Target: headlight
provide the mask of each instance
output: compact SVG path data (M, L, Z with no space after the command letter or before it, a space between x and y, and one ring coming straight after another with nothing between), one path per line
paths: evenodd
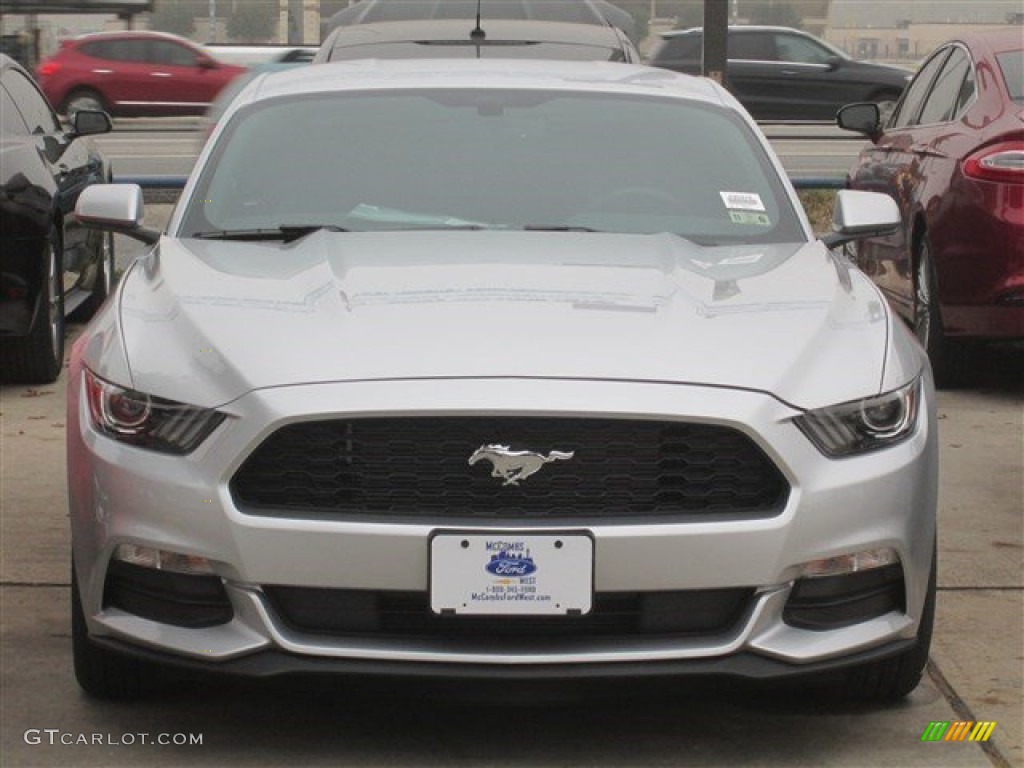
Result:
M882 395L810 411L794 419L795 423L823 454L833 458L849 456L883 448L901 441L910 436L916 424L921 390L920 378L903 387Z
M85 368L84 373L87 402L93 427L116 440L154 451L182 455L192 451L225 419L224 414L154 397L109 383Z

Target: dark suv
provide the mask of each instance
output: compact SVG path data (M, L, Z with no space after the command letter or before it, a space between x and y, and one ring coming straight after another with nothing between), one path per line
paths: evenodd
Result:
M824 41L796 29L780 27L739 26L729 28L727 78L729 87L754 118L760 120L834 120L837 110L847 103L870 101L878 103L884 113L894 106L912 73L896 67L854 61ZM703 44L701 28L668 32L650 59L651 65L689 74L700 74Z

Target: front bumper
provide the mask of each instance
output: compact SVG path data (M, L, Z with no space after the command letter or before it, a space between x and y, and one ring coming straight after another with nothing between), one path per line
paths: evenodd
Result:
M689 386L611 382L520 380L385 382L313 385L253 392L221 410L233 415L193 455L178 459L124 446L95 433L89 425L75 379L68 394L72 417L68 445L74 555L90 634L97 642L114 643L230 671L260 668L259 657L286 671L301 668L452 670L516 669L521 674L595 674L676 666L683 673L720 667L745 676L760 676L739 659L756 659L781 673L797 674L912 642L925 598L935 526L936 464L934 409L926 401L916 433L908 440L881 452L839 461L824 459L790 421L796 411L763 394ZM247 455L278 427L295 421L356 414L394 416L515 413L673 419L728 425L749 435L779 467L791 489L786 507L776 516L747 518L572 523L594 536L594 591L601 594L747 588L754 594L739 619L713 633L575 638L521 643L512 638L406 637L313 633L296 630L280 619L264 591L265 585L424 593L428 588L428 541L433 532L453 525L324 519L309 515L248 515L234 505L227 484ZM225 586L234 614L229 622L207 627L174 627L104 604L104 588L112 552L124 542L208 558ZM782 613L802 563L883 546L897 551L905 581L905 607L839 629L813 630L786 625ZM534 530L527 522L504 527L498 522L476 525L481 530Z

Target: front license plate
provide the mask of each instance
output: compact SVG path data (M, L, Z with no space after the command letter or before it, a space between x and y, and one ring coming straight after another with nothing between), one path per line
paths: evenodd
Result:
M430 587L431 609L436 613L495 615L548 615L587 614L592 606L594 546L592 536L580 532L533 534L525 535L498 532L491 534L445 532L435 534L430 541Z

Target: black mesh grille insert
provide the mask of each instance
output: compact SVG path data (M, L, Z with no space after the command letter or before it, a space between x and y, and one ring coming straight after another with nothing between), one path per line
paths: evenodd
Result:
M713 425L635 420L521 417L402 417L293 423L276 431L249 456L229 484L236 504L248 513L265 514L288 511L401 517L571 520L738 513L768 515L780 512L788 495L788 484L770 459L747 436L731 428ZM553 461L515 486L491 475L492 463L484 459L470 467L468 458L483 444L501 444L546 455L552 451L575 452L573 459Z
M726 632L747 613L755 590L747 588L631 593L596 593L591 613L583 616L439 616L430 611L428 593L322 589L265 585L263 590L276 613L287 626L300 632L361 637L418 639L539 640L554 638L586 640L593 637L708 636Z

